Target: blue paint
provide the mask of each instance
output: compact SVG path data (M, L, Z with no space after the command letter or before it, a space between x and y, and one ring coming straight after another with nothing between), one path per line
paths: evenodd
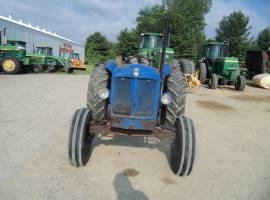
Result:
M107 69L111 72L111 77L110 100L109 98L110 106L110 117L113 122L117 119L117 123L113 123L112 122L112 126L120 128L127 129L148 130L154 128L157 122L158 118L158 112L161 105L160 99L161 91L160 93L161 87L160 89L161 78L158 69L150 66L146 66L141 64L129 64L118 67L115 61L108 61L106 64ZM163 69L163 79L171 74L171 65L165 64ZM139 76L135 78L133 72L136 67L139 71ZM147 128L145 126L147 123Z

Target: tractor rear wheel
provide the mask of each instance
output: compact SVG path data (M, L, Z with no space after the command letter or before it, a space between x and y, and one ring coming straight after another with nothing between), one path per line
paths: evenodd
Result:
M1 61L0 66L2 66L2 69L5 74L18 74L21 70L21 63L15 58L11 56L5 56Z
M187 176L191 173L193 166L195 158L196 145L195 134L195 128L192 120L184 116L181 116L175 120L175 137L171 144L170 161L170 165L172 170L174 174L181 176Z
M104 99L100 98L98 94L101 89L103 89L107 88L109 80L109 74L104 64L100 64L94 68L91 75L90 76L89 85L88 83L87 102L87 107L92 113L93 119L100 121L104 119L106 115L105 111L106 109L106 99Z
M176 118L184 114L185 110L186 98L186 87L187 87L186 83L185 78L179 67L176 67L174 73L171 74L167 80L167 92L171 94L172 98L172 102L166 106L165 121L165 125L169 127L173 127L175 122Z
M212 74L212 75L209 81L209 88L212 89L216 89L218 85L218 76L216 74Z
M194 74L195 72L195 67L194 62L188 59L181 59L179 60L180 66L181 68L183 73L186 74Z
M239 91L243 91L245 89L246 81L244 76L240 75L238 76L237 77L235 84L235 89Z
M205 83L207 75L207 67L205 63L201 62L200 61L197 65L196 72L198 76L198 78L201 82L203 84Z
M79 109L74 113L70 129L69 142L68 146L69 158L71 165L78 167L83 166L88 162L92 149L92 141L94 136L90 133L89 128L90 130L90 122L92 118L90 110L89 110L85 108L81 108L83 109Z

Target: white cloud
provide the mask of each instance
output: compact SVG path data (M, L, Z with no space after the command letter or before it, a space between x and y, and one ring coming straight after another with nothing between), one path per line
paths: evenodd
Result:
M241 11L246 15L250 17L250 24L252 27L251 32L251 36L255 36L256 37L259 32L263 29L270 25L269 19L264 19L257 10L254 10L250 8L245 5L244 1L235 1L217 0L213 0L213 5L210 12L206 16L206 20L207 26L205 30L207 36L210 37L214 37L216 33L215 30L218 26L219 21L222 20L223 16L228 16L231 12L236 11Z
M48 0L44 1L30 0L11 0L7 1L1 1L0 6L0 15L4 15L13 14L14 17L22 19L27 22L31 21L33 25L38 25L57 32L58 34L79 42L83 43L88 35L94 32L99 31L106 35L111 40L115 40L120 30L126 27L135 27L137 14L142 7L163 2L160 0ZM215 35L215 29L223 16L228 15L233 11L240 10L250 17L253 28L252 31L252 35L257 35L257 33L267 26L269 26L269 19L267 20L261 17L260 14L245 5L245 1L213 0L213 6L210 13L206 17L207 26L206 29L207 36L212 37Z
M141 8L150 5L161 3L162 0L135 0L137 1L131 0L48 0L44 1L28 0L20 1L22 0L15 0L11 1L4 1L0 3L0 15L4 15L13 14L14 17L21 18L26 22L31 21L33 25L38 25L57 32L58 34L79 42L84 42L87 36L94 32L99 31L106 35L111 40L115 40L117 35L121 29L135 27L137 14Z

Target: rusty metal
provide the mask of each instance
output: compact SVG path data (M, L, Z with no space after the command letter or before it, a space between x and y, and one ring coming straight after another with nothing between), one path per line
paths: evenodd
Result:
M151 130L155 127L156 123L156 120L140 120L141 126L142 124L142 129L145 130ZM121 128L122 126L122 122L123 118L112 116L110 119L112 128L113 127L117 127ZM135 127L135 126L131 124L129 125L129 129L133 129L134 131Z
M159 127L155 127L152 131L130 130L128 130L117 128L112 128L110 123L109 122L99 123L93 121L91 122L90 123L90 133L95 134L93 135L110 136L116 135L133 136L137 137L146 136L150 136L158 138L160 140L167 138L170 140L173 140L174 138L174 132Z

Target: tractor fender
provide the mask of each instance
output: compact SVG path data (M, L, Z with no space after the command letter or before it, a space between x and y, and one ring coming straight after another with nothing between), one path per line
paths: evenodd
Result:
M111 60L107 61L105 65L108 70L109 70L112 74L115 69L116 67L117 69L117 64L115 60Z

